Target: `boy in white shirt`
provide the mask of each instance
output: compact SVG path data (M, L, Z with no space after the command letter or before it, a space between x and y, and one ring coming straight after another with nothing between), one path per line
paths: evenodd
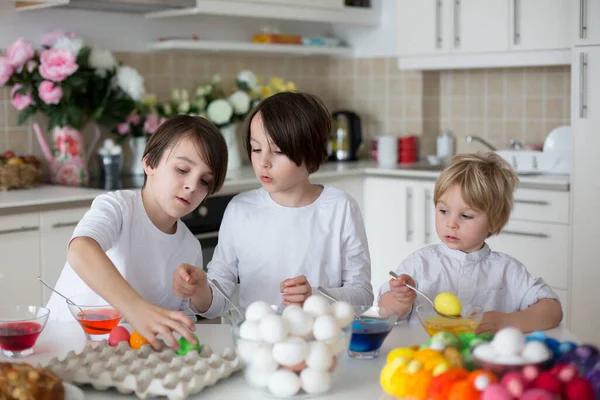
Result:
M327 158L327 145L331 130L331 116L324 105L317 97L305 93L287 92L274 95L261 102L247 117L242 132L255 174L262 184L262 188L238 195L230 202L224 215L214 256L208 267L208 278L216 280L229 296L233 293L239 277L239 303L244 308L254 301L261 300L277 305L301 304L321 285L333 296L356 305L371 305L374 299L370 279L370 258L363 221L356 201L344 192L333 187L312 184L309 178ZM202 269L181 267L181 276L174 276L174 291L183 297L190 297L199 312L207 318L214 318L226 312L225 298L207 283L207 277Z
M451 292L458 295L463 301L482 306L485 312L477 332L489 331L494 332L511 325L525 332L549 329L558 325L562 319L562 310L557 296L542 279L531 276L520 262L505 254L491 251L485 240L492 235L498 234L507 222L513 205L513 194L518 183L518 178L508 163L495 153L458 155L454 157L451 164L442 172L436 183L434 194L434 204L436 208L436 231L443 243L422 248L409 256L397 269L398 279L392 279L380 288L379 306L395 309L401 316L410 315L416 295L405 284L412 284L432 298L442 292Z
M67 261L55 288L68 297L78 294L99 295L120 312L137 332L149 341L155 349L161 348L156 335L161 334L172 348L179 348L172 332L176 331L191 341L196 342L188 329L193 330L195 317L186 300L177 297L172 290L172 275L180 264L203 265L200 244L179 218L196 209L206 196L218 192L224 181L227 162L227 149L225 140L216 127L204 118L182 115L166 120L149 139L143 157L145 184L141 191L123 190L100 195L94 200L90 209L76 227L68 248ZM52 318L72 320L64 299L53 293L48 303Z

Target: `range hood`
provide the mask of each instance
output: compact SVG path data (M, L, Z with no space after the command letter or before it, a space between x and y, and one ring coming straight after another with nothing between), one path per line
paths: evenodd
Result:
M79 9L125 13L132 13L141 14L153 12L182 9L196 6L196 0L67 0L69 1L60 8Z

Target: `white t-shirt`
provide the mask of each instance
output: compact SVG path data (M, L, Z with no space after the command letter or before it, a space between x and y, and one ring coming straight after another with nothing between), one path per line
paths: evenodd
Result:
M264 189L257 189L238 195L228 204L219 233L219 239L212 260L208 265L208 278L217 280L229 297L234 291L239 276L239 303L244 308L254 301L263 300L270 304L282 305L280 283L286 279L305 275L315 294L317 285L325 287L332 296L356 305L371 305L373 301L369 250L362 217L356 201L344 192L326 185L318 198L311 204L301 207L287 207L277 204ZM214 289L212 305L203 316L210 318L221 316L229 307L224 297Z
M170 310L182 310L195 320L195 316L188 306L188 301L176 296L172 290L172 278L174 270L183 262L202 267L202 254L200 244L182 221L178 219L176 234L167 234L159 230L149 218L143 205L141 191L124 190L109 193L98 196L75 229L72 238L84 236L94 239L106 253L121 274L140 295L152 303ZM79 294L90 294L94 293L81 279L67 262L56 284L57 290L68 297ZM50 319L73 320L64 299L53 293L46 306L51 310Z
M420 248L404 260L396 270L396 274L408 274L417 282L417 288L433 299L440 292L450 292L456 294L461 301L482 306L485 312L494 311L510 313L526 309L542 299L549 298L559 300L558 297L542 278L536 278L529 274L525 266L515 259L503 253L492 252L486 243L481 250L469 254L449 248L443 243ZM389 290L389 282L381 286L379 293L381 295Z

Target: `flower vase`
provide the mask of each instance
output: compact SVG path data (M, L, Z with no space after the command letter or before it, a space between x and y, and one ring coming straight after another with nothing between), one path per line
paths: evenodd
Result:
M144 170L142 160L146 145L147 141L147 136L135 136L127 139L127 148L125 166L123 172L126 175L144 175Z
M238 169L242 166L242 160L241 156L239 140L238 135L238 124L230 124L220 128L220 130L224 137L227 145L228 153L228 160L227 171Z

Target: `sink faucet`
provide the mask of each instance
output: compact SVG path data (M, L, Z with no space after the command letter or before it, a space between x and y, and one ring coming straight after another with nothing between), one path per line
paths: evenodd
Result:
M488 142L481 138L477 136L471 136L471 135L466 137L466 141L467 143L471 143L474 141L478 141L483 144L487 147L492 151L496 151L497 149Z

